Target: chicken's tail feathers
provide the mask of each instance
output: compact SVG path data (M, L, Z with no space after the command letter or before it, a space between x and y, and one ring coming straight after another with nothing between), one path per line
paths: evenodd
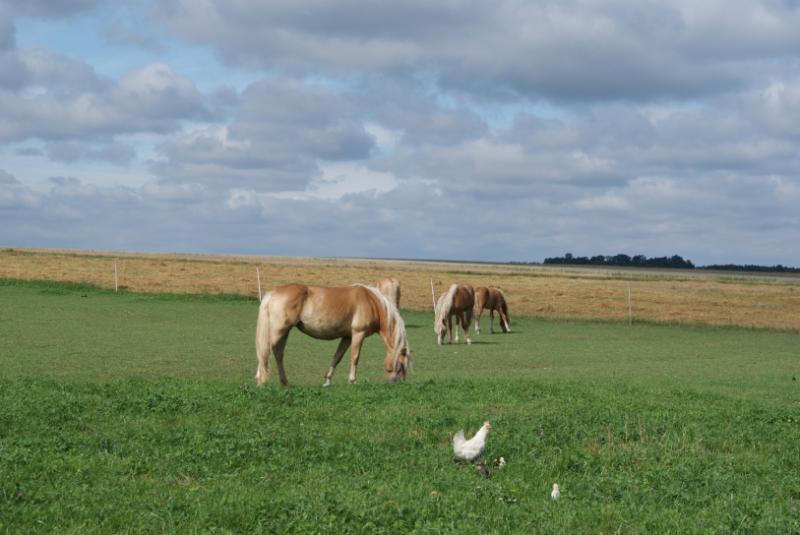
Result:
M454 448L458 448L466 441L463 430L459 430L453 437L453 444Z

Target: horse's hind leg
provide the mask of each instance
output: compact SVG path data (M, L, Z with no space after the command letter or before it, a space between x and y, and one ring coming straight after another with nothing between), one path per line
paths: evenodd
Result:
M493 326L494 318L494 309L490 309L490 333L493 334L494 334Z
M347 349L351 344L351 338L349 337L342 338L332 359L331 364L324 378L325 380L323 386L330 386L332 377L336 367L338 365Z
M359 359L361 347L365 338L365 333L354 333L352 337L351 363L349 377L349 383L353 385L356 381L356 371Z
M273 346L273 351L278 369L280 382L283 386L287 386L288 384L283 361L286 344L288 340L288 329L285 334L279 338L277 342Z
M262 385L269 379L269 367L270 349L259 348L257 351L257 358L258 362L256 376L256 383L258 387Z

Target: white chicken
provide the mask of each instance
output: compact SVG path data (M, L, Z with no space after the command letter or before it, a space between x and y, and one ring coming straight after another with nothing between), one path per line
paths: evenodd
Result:
M473 437L468 440L465 439L463 430L458 431L453 438L453 447L455 459L464 461L471 462L477 459L483 452L485 448L487 435L492 428L491 422L486 421Z

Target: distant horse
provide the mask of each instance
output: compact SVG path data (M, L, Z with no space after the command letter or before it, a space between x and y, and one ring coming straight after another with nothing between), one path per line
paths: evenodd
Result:
M494 315L494 311L497 311L500 318L500 327L503 332L511 332L509 321L510 318L506 299L504 293L499 288L489 287L478 287L475 291L475 332L480 335L480 320L483 309L488 309L490 314L490 332L494 333L493 327Z
M388 381L393 382L405 379L410 364L411 354L406 335L404 323L396 307L375 288L363 285L356 285L345 287L325 287L292 284L279 287L265 294L260 304L256 330L256 344L258 364L256 375L257 386L265 383L269 377L269 355L274 352L281 384L288 385L283 363L284 351L290 330L294 327L314 338L328 340L341 338L325 377L324 386L329 386L335 369L348 347L352 345L349 379L350 384L355 383L360 351L365 337L375 333L380 333L387 349L384 365Z
M443 293L437 301L435 309L434 331L437 335L437 344L442 345L445 333L449 333L449 343L453 342L452 317L456 316L456 324L455 341L458 342L458 326L461 325L466 343L471 344L469 336L469 328L472 321L474 303L475 297L473 288L468 285L452 284L447 292Z
M400 290L400 282L397 278L389 277L377 281L376 286L381 293L386 297L399 309L401 291Z

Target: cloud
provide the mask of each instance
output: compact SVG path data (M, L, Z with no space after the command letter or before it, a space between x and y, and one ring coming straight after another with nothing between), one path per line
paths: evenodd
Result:
M209 198L209 194L207 190L203 185L195 183L181 183L177 184L164 182L156 180L150 180L142 187L141 192L144 198L155 201L178 202L184 203L204 200Z
M58 142L48 144L45 149L49 160L66 163L73 163L80 160L95 161L105 161L122 165L131 162L134 158L136 154L135 150L130 146L118 143L103 144L99 145L70 142Z
M61 54L41 49L26 49L16 52L22 67L18 75L17 83L20 88L33 88L35 92L41 93L46 91L58 94L78 94L88 91L100 91L109 86L111 82L99 76L92 67L82 61L71 58Z
M83 67L76 69L58 67L59 59L56 55L43 54L38 56L37 68L26 71L30 78L23 88L13 91L0 91L0 111L5 119L0 126L0 141L20 141L33 138L59 140L142 132L166 133L178 129L182 120L206 117L209 112L202 97L189 79L178 75L164 64L151 64L131 72L116 81L106 81L92 74L91 68L79 62L72 61ZM81 71L76 75L68 75L73 70ZM44 87L38 90L40 82Z
M250 86L244 91L230 124L214 123L182 132L162 147L165 159L154 166L153 171L165 179L179 182L198 181L216 188L224 188L236 185L264 191L282 191L304 186L320 173L320 161L344 161L368 158L375 145L375 138L367 132L357 109L347 96L325 87L288 80L265 79Z
M0 184L14 184L18 183L17 179L11 174L1 169L0 170Z
M557 100L639 100L657 97L689 98L741 88L769 68L760 61L798 46L800 39L795 29L800 21L800 12L789 4L715 1L665 3L653 2L589 2L582 0L531 2L508 0L486 4L466 0L437 4L415 1L394 5L350 1L325 4L310 1L265 3L249 1L232 3L219 0L207 0L200 5L190 0L170 0L159 3L154 16L178 36L217 47L230 62L268 69L285 69L298 73L322 72L333 75L355 71L381 72L388 76L431 71L445 90L499 96L512 92L534 99L542 97Z
M313 179L304 191L288 191L272 194L273 197L300 200L318 199L331 200L337 200L349 195L371 192L377 195L390 191L398 185L398 180L389 173L371 170L359 164L336 162L320 164L320 176ZM236 197L241 198L241 193Z
M24 16L48 19L55 19L72 16L72 15L90 10L100 4L102 0L4 0L8 10L18 16Z
M0 58L3 52L14 48L15 44L15 29L10 11L0 6Z
M56 18L84 12L110 50L79 53L26 47L17 50L11 16L0 13L0 148L7 175L0 189L0 242L17 244L248 253L535 260L562 254L680 254L697 262L800 263L793 246L800 224L796 208L800 194L800 71L793 59L800 45L800 9L790 2L721 2L523 1L369 4L347 0L340 3L166 0L128 6L132 20L161 25L141 28L85 2L14 4L30 16ZM127 167L109 177L97 172L99 161ZM209 81L206 66L221 77Z

